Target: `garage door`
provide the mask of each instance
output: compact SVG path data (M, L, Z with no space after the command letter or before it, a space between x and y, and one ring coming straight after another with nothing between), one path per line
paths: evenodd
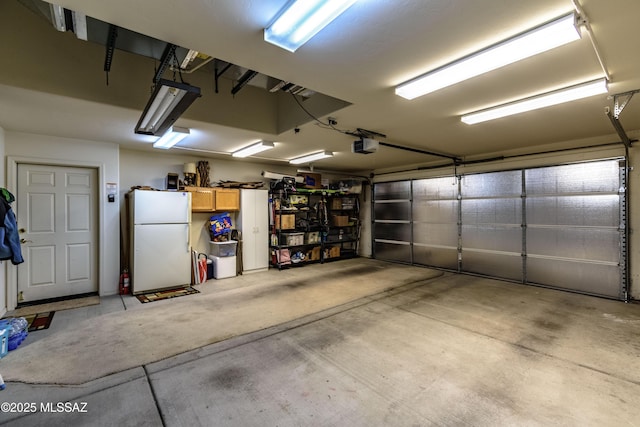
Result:
M526 277L528 282L556 286L588 293L618 298L622 298L624 265L624 197L623 166L616 161L571 165L529 170L525 171L526 186L527 252Z
M600 161L529 169L374 184L374 257L381 259L398 261L499 278L619 299L626 299L625 176L624 162L619 160Z

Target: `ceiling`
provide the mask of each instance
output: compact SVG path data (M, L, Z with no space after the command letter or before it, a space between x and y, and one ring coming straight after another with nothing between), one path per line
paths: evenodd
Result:
M357 172L399 170L416 166L447 163L446 158L385 146L368 155L350 152L356 129L366 129L385 135L377 139L390 144L472 160L512 152L534 152L556 146L569 147L620 141L604 109L613 105L612 95L640 89L640 39L635 32L640 5L637 0L579 0L590 22L604 65L611 76L609 94L470 126L460 122L461 114L603 76L603 71L586 31L581 40L409 101L393 94L396 85L564 14L575 8L571 0L538 0L534 2L493 0L471 2L464 0L360 0L293 54L263 41L262 31L288 0L184 0L179 2L163 0L58 0L60 5L101 21L187 49L193 49L221 61L309 89L316 95L296 100L286 92L273 93L254 84L230 95L238 76L221 77L217 94L211 65L181 77L202 89L202 94L175 124L192 129L192 135L170 151L214 158L230 158L229 153L260 139L276 142L276 148L258 155L256 161L285 165L288 159L321 150L334 151L334 157L314 163L317 169ZM154 137L135 134L133 130L148 99L157 60L117 48L108 77L104 70L105 48L102 44L77 39L71 32L62 33L17 0L0 3L0 38L13 41L0 47L4 65L0 71L0 126L6 130L116 143L131 149L150 150ZM619 118L624 129L633 136L640 128L640 95L629 102ZM332 128L326 125L329 116L338 123Z

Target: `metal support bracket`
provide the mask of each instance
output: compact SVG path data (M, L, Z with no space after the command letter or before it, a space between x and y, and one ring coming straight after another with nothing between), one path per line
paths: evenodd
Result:
M619 119L620 115L635 93L640 92L640 90L635 90L627 92L613 95L614 105L614 109L612 114L610 107L605 107L605 113L610 120L614 128L620 137L622 142L627 148L631 147L632 143L622 126Z
M258 72L253 70L247 70L238 80L237 84L232 88L231 93L233 95L234 95L238 92L252 79L258 74Z
M218 61L219 60L215 59L214 64L214 75L215 89L215 93L219 93L219 89L218 80L232 65L231 63L227 63L227 65L220 71L218 71Z
M166 47L160 59L160 63L154 77L153 82L157 83L168 66L170 62L174 57L177 46L169 43Z
M616 119L619 119L619 117L622 112L635 93L640 92L640 90L636 90L632 91L613 95L614 103L614 112L613 114Z
M104 67L103 68L106 74L106 82L108 87L109 81L108 77L111 67L114 53L115 49L116 39L118 35L118 27L112 24L109 25L108 36L106 46Z

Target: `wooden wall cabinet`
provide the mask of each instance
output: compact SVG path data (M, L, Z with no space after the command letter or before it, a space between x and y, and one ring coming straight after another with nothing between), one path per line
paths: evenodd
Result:
M236 189L215 188L215 210L220 211L235 211L240 210L240 190Z
M199 187L185 187L185 191L191 192L192 198L192 212L210 212L215 210L215 188Z
M192 193L192 212L236 211L240 209L240 193L238 189L213 188L209 187L185 187L185 191Z

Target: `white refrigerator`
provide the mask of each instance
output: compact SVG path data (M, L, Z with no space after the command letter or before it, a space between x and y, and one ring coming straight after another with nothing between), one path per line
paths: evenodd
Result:
M188 286L191 281L190 225L191 219L191 194L187 192L135 190L129 195L130 223L130 252L131 256L130 269L132 294L138 294L156 290Z

